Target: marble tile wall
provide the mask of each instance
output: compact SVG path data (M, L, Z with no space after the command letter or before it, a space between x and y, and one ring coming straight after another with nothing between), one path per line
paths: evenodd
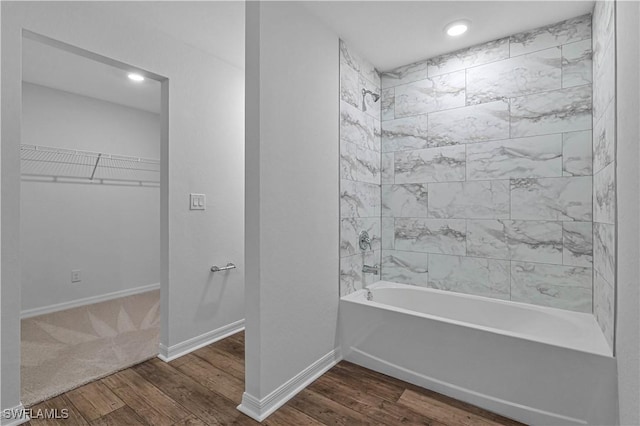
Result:
M372 96L366 96L363 103L362 88L380 94L381 87L380 76L374 67L340 40L340 218L340 296L348 294L380 279L380 276L362 273L363 264L374 265L381 264L381 127L380 121L382 101L374 102ZM358 235L363 230L367 230L371 239L371 250L362 251L358 246Z
M615 3L611 1L598 1L595 5L593 17L593 188L593 225L594 314L609 344L613 349L614 331L616 271L616 205L615 146L616 142L615 127L616 106L615 95Z
M592 78L611 75L611 70L592 65L592 15L586 15L382 73L381 128L381 223L382 279L404 283L584 312L593 312L593 264L603 263L602 272L595 280L605 281L610 274L609 244L613 234L604 226L597 235L593 230L594 217L609 221L613 216L610 205L612 173L605 170L613 157L609 122L595 127L605 135L592 146ZM612 291L602 288L596 312L604 312ZM604 87L596 99L607 99L612 90ZM605 166L602 172L595 174L594 164Z

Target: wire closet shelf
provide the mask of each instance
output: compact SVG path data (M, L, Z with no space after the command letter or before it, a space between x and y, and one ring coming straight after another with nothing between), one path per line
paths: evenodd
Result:
M158 186L160 182L160 161L155 159L118 155L88 151L67 149L36 145L21 144L21 174L23 179L32 180L46 179L50 181L64 181L105 184L133 184L143 186Z

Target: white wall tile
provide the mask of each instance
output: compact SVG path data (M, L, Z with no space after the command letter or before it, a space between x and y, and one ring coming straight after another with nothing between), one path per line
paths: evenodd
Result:
M466 96L468 105L482 103L545 91L561 89L563 77L562 70L562 54L560 46L552 48L472 68L466 70Z
M428 216L434 218L458 218L481 219L509 219L510 203L510 188L508 180L493 180L491 181L463 182L433 183L429 184L428 205Z
M395 153L395 183L419 183L453 181L461 181L465 179L465 145L455 145L442 147L410 151L400 151Z
M429 254L429 275L428 286L432 288L508 300L510 295L509 280L509 261L458 256L449 256Z
M511 300L569 310L592 313L592 268L580 268L580 267L519 262L513 261L511 265Z
M535 179L517 179L511 180L511 218L523 220L559 220L592 221L592 198L589 191L592 186L592 177L588 176L578 177L545 178Z
M472 144L467 145L467 180L475 180L536 177L553 177L562 176L562 135L558 134L547 135Z

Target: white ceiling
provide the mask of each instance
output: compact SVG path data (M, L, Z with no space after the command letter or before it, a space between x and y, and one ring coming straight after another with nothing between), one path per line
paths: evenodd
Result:
M383 71L424 59L587 13L593 9L593 1L451 1L304 1L304 6L333 30L357 52ZM137 1L133 2L96 2L91 4L107 19L124 20L141 29L158 31L239 68L244 69L245 7L244 1ZM137 85L127 80L125 71L29 40L24 41L24 80L30 82L155 112L159 112L160 100L159 83L149 80ZM472 25L468 33L458 38L449 38L442 30L447 23L460 18L471 19Z
M355 51L374 65L380 71L387 71L400 66L513 34L588 13L593 9L594 1L451 1L338 1L306 2L305 6L339 35ZM456 39L448 36L443 32L445 25L457 19L467 19L472 21L470 31Z
M137 1L133 2L90 2L91 7L99 9L102 16L107 20L125 21L143 31L148 30L158 31L196 49L218 58L238 68L244 69L245 7L244 1ZM133 83L127 77L127 72L29 39L24 39L23 52L23 80L29 82L157 113L160 111L160 83L149 79L141 83Z
M156 113L160 113L161 91L159 82L149 79L137 83L127 79L128 72L85 57L56 48L40 42L24 38L23 43L23 81L49 87L60 90L111 102Z
M236 67L244 69L245 33L245 2L241 0L222 1L214 0L202 1L102 1L96 2L94 7L100 7L102 13L115 19L128 21L142 30L151 29L161 32L190 46L214 56Z

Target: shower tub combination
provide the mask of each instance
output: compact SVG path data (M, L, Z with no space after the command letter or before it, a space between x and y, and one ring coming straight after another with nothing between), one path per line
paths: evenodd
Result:
M370 286L374 298L368 302L366 290L359 290L342 298L340 302L340 336L344 359L366 367L532 425L587 424L602 425L617 424L617 400L616 363L593 315L387 282L381 281Z

